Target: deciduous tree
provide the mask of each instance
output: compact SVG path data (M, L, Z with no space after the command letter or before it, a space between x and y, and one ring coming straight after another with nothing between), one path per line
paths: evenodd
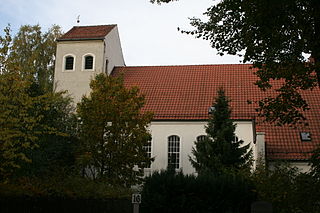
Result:
M138 183L143 174L143 168L150 163L151 159L145 152L144 147L152 137L147 129L152 117L151 113L142 113L141 110L144 104L144 98L136 87L129 89L125 88L123 82L122 78L107 76L103 74L99 74L91 81L90 86L92 91L88 97L83 97L78 106L77 112L80 119L80 127L81 149L79 159L82 164L86 169L87 173L90 169L92 170L91 177L95 178L104 179L111 184L118 184L128 186Z
M51 92L53 88L54 70L54 63L56 48L56 39L61 36L62 33L60 27L54 24L47 32L43 32L39 25L30 26L32 25L22 25L16 35L12 39L10 46L10 51L8 57L8 59L15 63L19 68L19 72L25 76L29 76L32 83L31 89L35 96L38 93L42 94L46 92Z
M9 25L4 31L4 36L0 36L0 141L0 178L6 178L17 172L16 168L25 167L26 163L30 163L36 156L31 154L33 149L47 145L50 137L51 142L60 139L68 137L66 128L70 110L68 98L64 98L61 93L52 93L52 74L47 75L50 71L53 60L52 50L55 50L54 39L57 32L50 32L46 33L46 39L41 36L40 26L23 26L16 36L12 38ZM48 76L44 78L39 76ZM51 42L47 43L49 39Z
M310 90L320 83L320 1L316 0L260 0L256 1L244 0L221 0L216 4L208 8L204 14L208 19L204 21L198 18L192 18L191 23L196 29L192 31L182 31L210 41L213 48L217 49L221 55L225 54L238 55L243 56L243 62L251 62L258 70L256 73L259 79L256 83L262 90L272 89L276 91L276 95L267 97L258 102L260 115L264 115L267 121L274 122L279 125L290 124L295 124L302 122L306 119L303 112L309 109L308 103L303 98L301 94L301 90ZM151 2L163 3L167 3L174 0L151 0ZM306 59L306 55L311 56L312 60ZM275 81L279 82L281 86L276 86Z

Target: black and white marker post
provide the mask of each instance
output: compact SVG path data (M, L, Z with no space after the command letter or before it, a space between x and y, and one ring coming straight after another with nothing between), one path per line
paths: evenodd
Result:
M139 205L141 202L141 194L132 194L133 211L133 213L139 213Z

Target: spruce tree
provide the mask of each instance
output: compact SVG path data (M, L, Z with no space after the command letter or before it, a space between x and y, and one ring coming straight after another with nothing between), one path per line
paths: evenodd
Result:
M195 148L192 149L192 153L194 157L190 157L191 164L199 174L206 172L217 174L219 174L224 171L232 169L241 169L248 166L251 162L252 150L249 150L250 144L242 146L244 141L238 140L235 134L235 130L236 126L231 118L231 110L229 105L229 101L225 94L224 90L220 88L213 104L211 113L206 128L206 138L195 142Z

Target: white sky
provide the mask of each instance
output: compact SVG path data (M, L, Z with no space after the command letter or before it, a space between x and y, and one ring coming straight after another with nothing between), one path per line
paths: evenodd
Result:
M217 2L213 0L181 0L167 4L158 5L149 3L149 0L39 0L0 0L0 24L1 32L9 22L14 33L21 25L30 24L30 25L39 24L45 30L53 24L61 25L63 31L67 32L72 26L77 25L76 20L77 16L80 15L80 25L92 25L117 24L119 30L121 43L126 65L130 66L151 65L177 65L200 64L217 64L240 63L241 59L235 56L218 56L215 50L211 48L210 43L201 39L197 39L192 36L183 34L177 31L177 27L184 29L192 29L189 23L188 17L201 17L203 12L211 5Z

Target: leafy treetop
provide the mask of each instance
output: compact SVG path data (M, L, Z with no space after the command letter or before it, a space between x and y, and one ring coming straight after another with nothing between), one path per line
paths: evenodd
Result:
M265 116L267 121L273 122L279 125L305 123L306 118L303 112L309 109L308 104L300 94L301 90L306 90L314 88L320 81L320 1L316 0L260 0L256 1L244 0L221 0L216 5L210 6L204 14L209 18L205 22L198 18L191 18L191 23L196 29L192 31L182 31L182 32L194 35L198 38L202 38L210 41L212 47L217 49L222 56L224 53L243 56L243 62L250 62L259 70L255 73L260 79L255 83L263 90L274 89L277 95L268 97L259 101L259 114ZM153 0L150 2L165 3L171 2L168 0ZM279 81L281 86L275 88L273 81ZM310 55L313 60L306 59L305 55Z
M56 94L52 93L52 82L53 74L47 75L52 67L49 66L53 61L52 51L56 48L52 43L57 32L58 28L54 27L54 32L50 31L46 34L45 39L41 38L41 34L39 26L23 26L15 37L11 36L10 28L9 26L4 29L4 36L0 36L0 137L0 178L6 179L14 173L16 169L26 162L31 162L31 158L26 153L33 149L39 147L39 138L45 135L49 135L66 136L64 129L54 125L54 123L49 120L54 118L48 116L53 109L57 109L59 103L66 103L59 113L67 108L69 102L63 98L60 93ZM48 41L48 38L51 42L44 44L44 40ZM43 78L40 76L48 76Z
M119 77L114 77L103 74L99 74L91 81L90 86L92 90L89 97L83 97L78 106L77 112L80 119L80 137L81 141L79 162L85 168L92 168L91 177L105 180L110 184L130 186L138 183L143 175L143 168L150 163L152 159L148 157L144 148L150 140L151 136L147 129L152 117L151 113L141 113L141 109L144 104L144 96L140 95L137 88L128 89L124 87L123 79Z

